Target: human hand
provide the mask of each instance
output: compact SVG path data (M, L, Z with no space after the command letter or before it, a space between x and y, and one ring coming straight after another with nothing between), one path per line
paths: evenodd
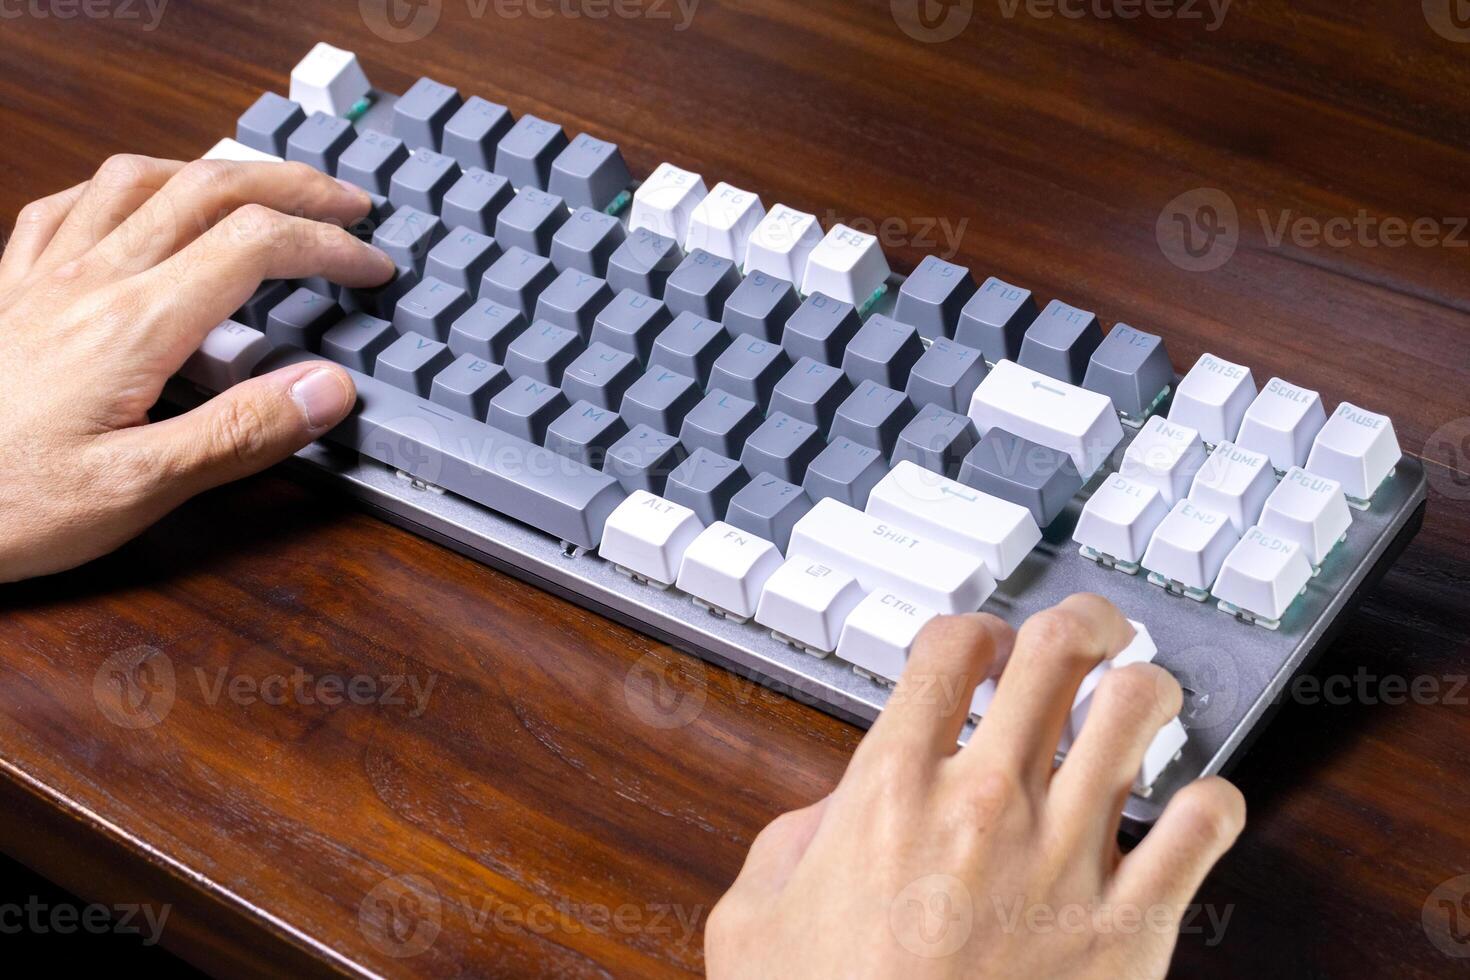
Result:
M0 264L0 455L8 468L0 505L0 583L66 569L113 550L195 493L259 470L286 457L340 421L355 403L353 384L343 369L325 362L300 364L242 383L183 416L149 424L147 413L172 375L213 327L232 315L265 279L322 276L348 287L378 286L394 273L390 258L340 227L363 217L371 207L367 193L298 163L181 162L132 156L111 157L91 180L24 208Z
M1123 804L1153 735L1181 709L1182 691L1165 669L1136 663L1109 672L1098 688L1081 734L1059 768L1052 759L1083 675L1127 646L1135 631L1111 603L1095 595L1076 595L1028 620L1017 633L995 616L981 614L935 619L919 634L902 678L881 716L858 748L837 788L825 800L777 818L758 836L736 881L712 912L705 931L709 976L899 976L912 980L958 977L1162 977L1168 968L1182 915L1208 871L1234 842L1244 825L1244 798L1219 777L1201 780L1176 793L1147 837L1124 858L1116 841ZM964 749L956 748L975 687L998 662L1006 665L990 709Z

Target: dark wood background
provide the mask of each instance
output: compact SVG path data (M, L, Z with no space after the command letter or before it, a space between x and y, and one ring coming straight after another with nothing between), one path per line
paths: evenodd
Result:
M319 38L357 51L377 85L399 91L421 74L619 142L637 175L668 159L831 219L891 219L888 254L904 270L945 244L930 226L962 229L956 260L1166 336L1177 367L1207 350L1392 414L1405 449L1429 460L1433 492L1426 527L1318 668L1319 677L1430 678L1440 693L1422 705L1376 696L1288 704L1237 774L1251 805L1250 827L1201 894L1229 923L1218 944L1206 932L1183 937L1176 966L1194 975L1444 974L1462 967L1433 889L1470 869L1470 692L1456 685L1466 672L1470 577L1470 302L1467 297L1470 45L1434 31L1416 3L1237 0L1216 31L1200 20L1043 17L986 0L954 40L926 44L904 33L884 0L700 0L687 30L674 18L589 17L607 5L571 3L583 16L508 16L525 7L445 0L438 27L418 42L394 43L367 29L375 3L171 2L154 30L141 3L96 19L44 2L0 23L0 214L80 179L117 150L191 158L225 134L262 89L284 90L290 66ZM271 474L196 500L121 552L79 572L0 591L0 757L4 849L91 899L173 903L164 943L195 963L226 974L309 968L433 974L654 975L701 969L699 925L766 821L823 793L838 777L860 733ZM1185 272L1165 258L1154 229L1167 202L1198 187L1227 193L1240 214L1239 251L1215 272ZM406 704L272 704L210 692L221 676L255 683L299 669L315 677L408 677L434 685L423 713ZM145 653L174 671L172 709L152 728L109 723L111 668ZM1280 220L1357 218L1369 228L1333 245L1267 234ZM1384 218L1434 219L1439 244L1393 246L1372 228Z

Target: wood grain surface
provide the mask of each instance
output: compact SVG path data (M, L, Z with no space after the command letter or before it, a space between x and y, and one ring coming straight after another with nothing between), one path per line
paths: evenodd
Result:
M1202 915L1181 941L1176 967L1188 975L1442 975L1465 969L1470 898L1470 766L1470 474L1470 197L1470 35L1446 3L1236 0L1218 24L1206 3L1174 4L1175 16L1123 18L1129 3L952 2L915 21L910 0L722 0L421 2L384 21L384 2L272 4L213 1L90 5L8 5L0 25L0 214L88 176L110 152L196 157L264 90L284 91L289 68L318 39L356 50L378 86L400 91L421 74L619 143L639 176L665 158L832 220L872 222L901 270L932 252L1165 336L1177 367L1206 350L1392 415L1404 448L1430 461L1431 497L1426 527L1314 672L1323 689L1289 702L1236 774L1252 806L1249 829L1200 894L1224 930ZM91 899L170 904L164 944L212 972L654 976L701 969L701 923L766 821L825 792L840 775L860 732L362 514L330 495L271 473L196 500L117 554L75 573L0 590L0 847ZM394 40L438 17L422 39Z

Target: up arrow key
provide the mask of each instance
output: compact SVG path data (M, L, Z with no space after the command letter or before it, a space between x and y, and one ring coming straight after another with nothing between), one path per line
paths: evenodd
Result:
M969 414L982 438L993 428L999 428L1026 439L1069 454L1085 481L1096 472L1122 440L1123 432L1114 405L1107 396L1047 377L1009 360L999 361L973 393ZM1035 392L1043 389L1054 397L1040 400Z

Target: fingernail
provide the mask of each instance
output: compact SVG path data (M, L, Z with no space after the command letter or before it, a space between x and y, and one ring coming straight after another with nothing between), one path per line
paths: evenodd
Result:
M307 373L291 386L290 395L301 410L310 429L314 431L324 429L338 422L350 407L349 391L334 371L320 368Z

